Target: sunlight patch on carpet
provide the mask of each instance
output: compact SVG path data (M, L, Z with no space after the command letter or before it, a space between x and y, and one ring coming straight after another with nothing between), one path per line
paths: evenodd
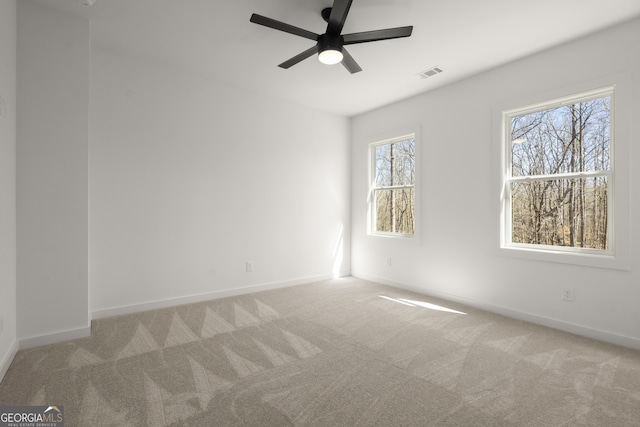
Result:
M400 298L395 298L379 295L379 297L387 300L399 303L405 305L415 307L417 306L433 310L438 311L453 313L457 314L466 315L466 313L448 308L443 306L415 300L411 300Z

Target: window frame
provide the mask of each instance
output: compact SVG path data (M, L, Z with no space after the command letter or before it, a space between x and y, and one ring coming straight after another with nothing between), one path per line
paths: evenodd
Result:
M496 255L519 259L629 271L631 267L631 216L630 159L633 80L630 73L622 72L572 84L544 92L540 91L525 93L508 101L504 101L493 106L493 173L496 193L499 203L495 205ZM610 184L613 200L608 208L614 213L609 218L610 242L609 253L603 255L601 250L559 250L554 246L539 248L534 246L506 245L505 233L506 201L505 180L510 151L505 149L506 144L510 142L510 135L506 135L505 113L516 111L525 112L527 107L531 108L544 106L560 99L578 100L581 95L589 95L608 88L613 88L614 96L612 101L610 130L615 139L611 144L610 157L612 168L612 180Z
M503 112L503 123L504 177L503 181L504 203L505 203L502 234L502 241L504 246L526 250L539 250L603 256L613 256L615 247L613 222L615 201L615 112L615 86L610 86L567 96L537 104L514 109ZM574 172L543 175L512 176L513 146L511 139L511 128L510 124L513 117L549 110L605 97L610 97L609 136L609 169L605 171ZM513 242L512 205L511 188L513 183L526 183L530 182L569 179L586 179L592 177L605 177L607 181L607 249L599 249L524 243Z
M412 239L417 235L417 202L418 198L416 188L419 181L418 176L418 132L413 132L399 133L398 136L382 139L368 144L368 162L369 184L368 209L368 235L371 236L391 238ZM414 149L414 185L376 186L376 156L375 151L377 147L407 140L408 139L413 139ZM406 233L382 231L377 231L376 192L386 190L409 189L413 189L413 233Z

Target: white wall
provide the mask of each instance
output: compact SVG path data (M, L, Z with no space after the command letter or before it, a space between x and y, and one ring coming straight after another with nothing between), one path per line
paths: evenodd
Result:
M354 275L418 290L422 292L464 302L491 310L631 346L640 347L640 274L637 265L640 260L640 233L637 226L623 232L631 234L631 271L585 267L504 257L498 250L499 187L494 169L499 162L493 130L493 109L504 103L621 73L631 73L632 80L631 141L631 157L619 160L630 163L631 173L640 161L640 153L636 150L640 119L640 57L633 41L640 39L640 20L635 21L504 66L446 87L353 118L352 173L352 248L352 271ZM412 241L383 239L366 236L367 182L367 144L376 141L376 135L416 124L421 132L421 159L418 166L422 175L417 190L420 196L419 235ZM627 172L618 182L629 182L630 192L620 194L630 206L632 219L640 217L640 184ZM575 288L576 299L573 303L561 301L561 289L568 284ZM392 257L392 267L385 267L385 257Z
M337 267L341 274L349 274L350 168L349 119L251 93L177 70L142 61L104 47L94 46L92 54L90 181L90 301L93 318L159 306L333 276L336 263L335 249L341 239L345 259ZM254 272L245 273L245 261L254 261Z
M89 334L88 295L88 120L90 39L88 22L29 1L19 1L18 6L17 82L18 86L17 146L17 291L18 335L21 347Z
M0 380L1 380L17 348L16 319L16 195L15 191L16 173L16 65L17 8L15 0L0 1L0 322L2 323L0 333Z

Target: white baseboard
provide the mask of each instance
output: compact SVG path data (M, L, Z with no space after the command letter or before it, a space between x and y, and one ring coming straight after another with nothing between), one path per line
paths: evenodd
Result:
M223 290L207 293L137 304L94 311L91 319L97 319L178 305L204 301L274 289L305 284L334 278L330 275L324 275L279 282L258 284L239 288ZM26 349L91 336L91 326L90 326L50 334L19 339L12 347L12 349L2 361L0 367L0 380L8 368L17 350ZM340 277L350 276L350 272L341 272Z
M9 348L7 352L4 356L0 362L0 383L3 379L8 370L18 350L18 341L14 340L13 344Z
M20 350L51 344L57 343L74 339L83 338L87 337L91 335L91 325L85 327L63 331L50 334L19 339L19 343L18 347Z
M133 313L198 302L229 297L268 290L293 286L300 285L334 278L330 275L318 276L301 278L287 281L266 283L237 288L222 290L206 293L168 299L117 307L102 309L93 311L91 315L92 320ZM345 272L344 276L351 275Z
M354 274L354 277L414 292L433 297L458 303L515 319L522 320L527 322L544 326L609 343L635 349L640 349L640 339L591 328L571 323L556 319L516 310L492 304L482 301L472 300L441 292L397 282L384 278L370 275Z

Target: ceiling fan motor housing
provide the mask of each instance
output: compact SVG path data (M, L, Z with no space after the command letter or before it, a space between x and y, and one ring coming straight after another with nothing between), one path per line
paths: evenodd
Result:
M318 41L318 52L322 52L326 50L334 50L342 52L343 42L343 36L339 35L329 34L324 34L319 36Z

